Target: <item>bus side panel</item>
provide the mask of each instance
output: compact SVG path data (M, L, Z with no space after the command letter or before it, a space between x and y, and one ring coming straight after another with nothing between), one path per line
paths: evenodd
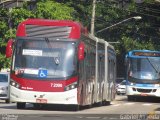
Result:
M111 101L115 99L116 89L115 91L115 86L116 72L116 58L115 51L111 48L108 46L107 45L107 50L105 51L107 51L106 55L107 53L106 59L107 63L106 61L106 74L107 72L106 77L107 95L107 101Z
M95 76L95 66L96 68L95 61L96 52L95 50L96 48L95 43L96 45L95 41L91 40L92 39L88 39L85 37L83 38L82 39L82 40L85 44L85 59L83 61L79 61L79 87L80 85L79 94L80 92L78 99L79 97L79 104L82 105L91 105L93 103L94 95L93 96L94 92Z

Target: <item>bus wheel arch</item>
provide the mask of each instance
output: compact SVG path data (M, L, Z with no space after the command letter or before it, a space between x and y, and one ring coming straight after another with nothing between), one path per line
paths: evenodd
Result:
M80 105L83 105L84 99L83 101L84 94L83 96L84 92L83 94L84 91L83 84L81 88L80 99Z
M90 97L91 101L90 104L92 107L95 102L95 97L94 88L94 84L92 87L91 98Z

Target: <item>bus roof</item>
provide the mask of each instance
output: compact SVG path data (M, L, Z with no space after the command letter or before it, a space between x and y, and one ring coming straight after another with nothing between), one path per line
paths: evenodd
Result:
M129 51L126 56L127 57L160 57L160 51L146 50L131 50L133 51Z
M74 21L68 20L57 20L39 19L28 19L19 24L16 35L18 37L44 37L49 38L53 37L64 38L79 39L82 34L87 35L88 35L88 32L86 28L84 27L79 23Z

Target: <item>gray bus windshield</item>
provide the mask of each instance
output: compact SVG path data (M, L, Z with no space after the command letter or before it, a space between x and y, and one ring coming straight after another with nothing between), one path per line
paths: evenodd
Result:
M0 74L0 82L8 82L8 74Z
M76 70L76 56L75 58L76 43L72 41L63 41L47 40L43 39L45 40L18 39L16 42L15 50L14 53L13 62L12 71L15 71L15 74L19 74L23 77L30 78L41 79L45 78L46 79L53 79L58 78L62 79L63 78L68 77L74 74Z
M133 78L144 80L155 80L160 78L159 74L160 70L160 58L158 57L148 57L144 58L130 58L129 71L129 76Z

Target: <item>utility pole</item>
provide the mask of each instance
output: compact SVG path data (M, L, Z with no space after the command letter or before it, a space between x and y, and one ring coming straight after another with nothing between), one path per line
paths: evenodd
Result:
M96 33L98 33L113 27L128 21L132 19L138 20L143 18L140 16L133 16L135 17L130 17L119 22L105 28L97 31Z
M93 4L92 7L93 5L92 12L91 25L91 29L90 32L91 30L91 35L94 35L94 29L95 17L95 12L96 4L96 0L93 0Z

